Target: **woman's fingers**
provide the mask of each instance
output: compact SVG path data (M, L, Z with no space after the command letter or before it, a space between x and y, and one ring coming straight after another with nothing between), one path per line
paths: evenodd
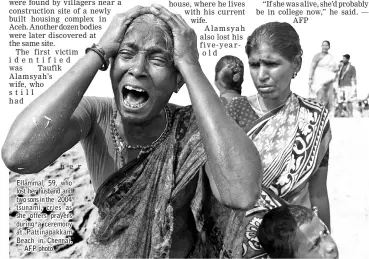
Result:
M124 34L130 23L136 18L144 14L150 14L151 12L150 8L149 7L135 6L126 12L119 14L122 16L121 20L122 18L123 33Z
M157 4L153 4L150 9L154 15L165 22L171 29L173 34L174 40L174 60L177 67L181 64L185 65L188 64L192 64L198 62L197 39L196 34L192 28L188 26L184 19L178 14L174 14L162 6Z
M126 12L127 16L128 17L133 18L133 19L138 17L139 16L144 14L148 14L151 13L150 8L151 7L136 6L132 8Z
M151 13L150 9L149 7L135 6L135 7L123 13L116 14L113 18L110 24L105 32L99 41L99 45L103 47L108 57L114 57L117 53L120 45L124 37L126 31L128 27L134 19L141 15Z
M121 14L122 16L123 14L124 19L129 21L129 23L133 21L136 18L144 14L151 14L151 12L150 7L136 6L126 12Z
M173 30L177 28L182 25L183 25L182 21L176 15L172 13L164 7L160 5L156 4L152 4L151 8L150 9L152 13L167 23L171 28Z
M178 19L181 21L184 26L188 26L187 22L186 22L180 14L177 14Z

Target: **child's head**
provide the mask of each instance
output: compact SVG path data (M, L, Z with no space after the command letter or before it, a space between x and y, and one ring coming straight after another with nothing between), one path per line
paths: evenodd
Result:
M257 236L260 243L270 258L338 258L338 249L327 228L323 222L319 219L313 211L302 206L294 205L285 205L271 210L265 215L258 229Z
M238 57L227 55L221 58L217 63L215 69L215 84L218 88L219 91L224 90L232 90L240 94L242 90L242 85L244 77L244 68L243 63ZM221 73L225 67L232 67L229 74L225 73ZM220 85L219 82L223 82Z

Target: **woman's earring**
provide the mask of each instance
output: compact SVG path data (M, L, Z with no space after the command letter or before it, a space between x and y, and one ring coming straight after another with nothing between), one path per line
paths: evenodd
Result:
M295 71L293 74L292 79L293 79L297 76L297 72Z
M312 209L313 213L317 216L318 216L318 207L317 206L313 206Z

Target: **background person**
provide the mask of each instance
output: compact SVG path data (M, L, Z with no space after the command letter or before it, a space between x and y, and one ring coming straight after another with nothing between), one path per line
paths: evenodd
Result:
M245 134L226 114L216 93L203 73L198 60L197 39L195 33L180 16L172 13L160 5L154 5L150 8L136 7L125 13L116 15L97 45L93 45L81 59L55 83L23 110L13 123L2 149L2 158L9 169L22 174L38 173L80 140L84 149L91 180L96 192L94 203L99 208L99 216L89 241L88 258L186 257L193 251L202 225L203 178L206 173L211 190L220 202L234 208L252 207L260 193L261 171L260 158L254 144ZM112 61L110 75L114 98L82 97L99 69L107 70L109 57ZM167 103L173 92L177 92L185 81L193 106L179 107Z
M309 77L309 98L318 102L325 106L329 112L333 110L333 100L334 90L333 85L336 75L337 65L333 57L329 52L330 46L330 42L326 40L322 42L322 48L321 52L316 54L313 58L311 65Z
M238 58L234 56L226 55L220 59L217 63L215 67L215 85L219 91L221 100L223 105L227 105L227 103L236 97L240 97L242 90L242 85L244 78L244 66L242 61Z
M341 114L345 106L347 110L348 117L353 117L353 102L355 102L357 98L357 85L356 70L354 66L350 62L350 54L344 54L342 60L343 64L340 69L339 73L338 84L338 110Z

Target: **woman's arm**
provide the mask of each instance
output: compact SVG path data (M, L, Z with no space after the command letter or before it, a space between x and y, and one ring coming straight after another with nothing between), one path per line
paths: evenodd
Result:
M213 193L220 202L234 208L247 209L254 205L260 194L262 176L261 161L257 150L253 143L239 126L231 119L226 114L216 93L204 74L198 61L198 56L196 34L186 23L180 16L171 13L160 5L154 5L153 13L168 23L172 30L175 44L174 57L175 63L182 75L188 89L207 156L207 160L206 169Z
M320 53L316 54L313 58L313 59L311 63L309 77L309 86L313 85L312 84L315 71L316 68L320 59Z
M84 94L97 72L103 63L99 55L91 50L70 69L56 82L24 109L18 116L12 125L2 148L2 157L7 167L11 170L20 173L35 173L40 171L79 141L83 137L80 129L79 122L72 115L80 102ZM134 18L142 14L150 12L149 8L136 7L123 14L116 15L105 33L98 44L104 48L108 58L113 57L117 52L125 31L127 27Z
M95 53L91 51L81 59L55 83L25 108L18 116L12 125L6 139L2 149L2 156L5 164L11 170L20 173L35 173L40 171L79 141L81 137L78 121L71 120L71 116L79 103L81 99L102 63L100 57Z
M311 178L309 182L309 189L311 204L312 207L315 206L318 208L318 214L319 216L327 226L329 230L331 229L330 222L330 208L327 187L328 161L328 150L326 156L323 160L324 163L318 169Z

